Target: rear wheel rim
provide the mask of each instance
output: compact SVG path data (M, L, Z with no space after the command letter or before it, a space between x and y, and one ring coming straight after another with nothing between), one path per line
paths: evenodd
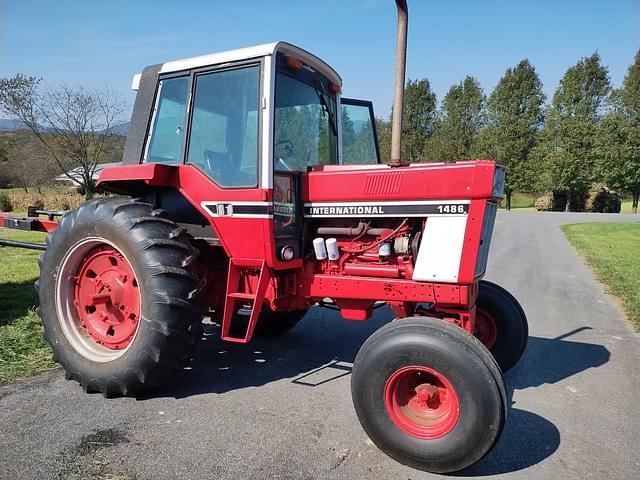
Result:
M497 338L497 327L494 318L482 309L477 308L476 313L475 328L474 335L484 344L487 349L491 349L495 345Z
M397 370L388 380L385 387L385 406L388 414L393 423L404 432L412 436L423 439L435 439L443 437L453 430L458 421L460 408L458 397L450 382L440 373L427 367L412 366Z
M141 314L141 296L136 276L130 262L113 244L102 238L87 238L76 244L67 252L61 264L56 284L56 304L58 317L63 333L76 352L93 361L106 362L119 358L131 345L139 329Z

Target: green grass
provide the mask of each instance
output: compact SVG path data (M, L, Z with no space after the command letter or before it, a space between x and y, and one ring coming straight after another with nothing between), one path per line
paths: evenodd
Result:
M33 285L38 276L38 268L37 261L40 251L0 246L0 383L14 381L54 367L51 357L51 350L42 337L42 323L35 311L37 300ZM44 242L45 234L37 232L25 232L0 228L0 238L40 243Z
M638 330L640 327L640 223L586 223L560 226L567 238L592 267L600 281L606 284L611 292L621 299L624 308Z
M535 211L534 204L534 195L527 193L513 192L511 198L511 209L521 211ZM506 204L506 196L501 203L501 208L504 209Z
M630 214L632 213L632 201L630 200L623 200L621 206L621 213Z

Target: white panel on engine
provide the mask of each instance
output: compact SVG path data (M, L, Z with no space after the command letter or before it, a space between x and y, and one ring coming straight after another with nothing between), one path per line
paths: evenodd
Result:
M425 228L423 232L413 276L413 281L423 281L453 283L457 283L464 240L467 217L442 217L432 216L427 219Z

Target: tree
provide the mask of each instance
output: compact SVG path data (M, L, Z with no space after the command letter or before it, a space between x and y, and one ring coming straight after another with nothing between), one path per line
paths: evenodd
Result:
M452 86L444 98L439 116L435 123L435 131L427 147L427 151L430 159L438 161L448 161L468 159L471 153L473 146L484 123L483 108L485 97L477 80L468 75L460 84Z
M549 186L553 190L565 192L567 198L565 208L566 212L571 209L572 200L586 193L590 187L594 177L597 154L595 144L597 129L600 122L605 98L610 90L610 85L607 67L601 66L599 54L595 53L589 57L582 58L576 65L568 69L555 93L547 119L543 136L544 152L548 170Z
M542 90L542 84L534 68L526 58L514 68L509 68L501 79L489 98L487 105L488 126L480 137L490 145L491 157L507 168L507 179L505 187L506 201L506 209L510 209L511 195L514 190L527 191L531 189L531 176L530 153L534 145L536 135L544 120L544 112L543 107L545 96Z
M640 195L640 49L635 56L634 62L629 68L623 82L622 88L614 92L612 99L613 112L606 116L599 130L598 141L598 150L600 158L600 172L608 186L632 193L632 211L637 214Z
M56 175L57 169L55 165L47 161L47 154L41 143L35 137L31 132L23 131L18 134L19 139L11 150L9 158L7 171L13 184L21 187L28 193L28 187L36 186L40 194L40 187L51 182Z
M638 200L640 196L640 145L637 127L633 125L622 115L618 113L611 113L605 117L597 135L597 150L599 157L599 174L609 187L623 190L632 194L632 205L633 213L637 213L638 205Z
M391 122L388 122L380 118L376 118L376 129L379 143L380 157L382 162L387 163L390 161L391 149Z
M47 90L42 92L40 87L41 79L18 74L11 78L0 78L0 109L23 122L41 144L48 158L53 161L64 174L84 192L87 199L91 199L95 191L93 177L97 165L105 160L106 152L105 148L115 126L122 122L124 107L119 97L108 90L95 90L91 91L64 86L56 90ZM79 177L68 173L71 168L79 168Z
M422 79L420 80L409 80L405 88L404 99L403 131L402 146L403 153L402 157L404 161L413 162L418 162L423 160L423 153L428 140L434 130L434 126L436 107L436 95L432 92L428 79Z

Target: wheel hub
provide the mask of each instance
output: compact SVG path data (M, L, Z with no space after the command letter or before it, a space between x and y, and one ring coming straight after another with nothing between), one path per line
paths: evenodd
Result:
M476 311L476 316L474 336L475 336L484 344L487 349L491 349L495 345L497 338L497 327L493 317L483 310L478 308Z
M433 439L442 437L451 431L456 425L459 415L459 402L456 393L451 385L443 375L431 369L424 367L408 367L396 371L389 379L385 388L385 405L390 418L400 429L413 436L424 439Z
M108 245L101 245L88 252L81 262L77 277L73 278L75 285L75 306L81 326L95 342L111 350L120 350L126 348L132 340L137 330L140 317L140 298L138 284L131 265L116 249Z

